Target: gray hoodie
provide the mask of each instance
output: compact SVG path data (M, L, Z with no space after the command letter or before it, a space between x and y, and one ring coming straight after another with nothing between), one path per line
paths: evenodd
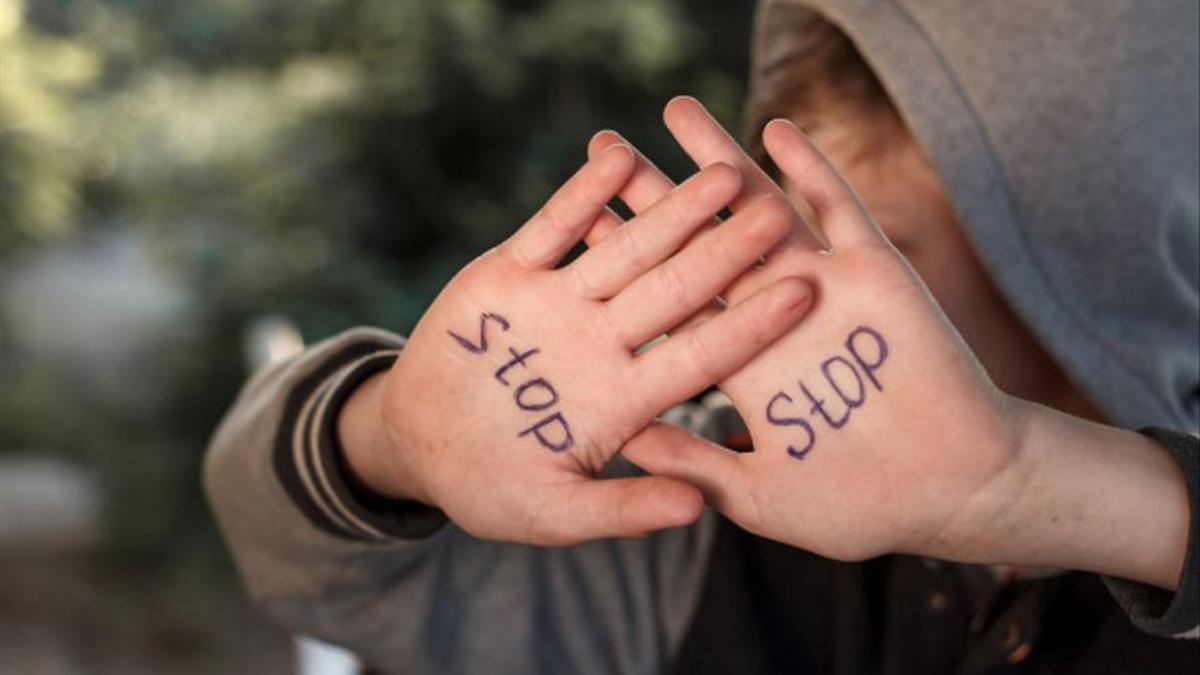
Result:
M871 66L938 174L975 250L1006 298L1077 385L1081 387L1114 424L1132 428L1155 425L1196 432L1200 425L1200 198L1198 191L1200 3L1190 0L773 0L763 3L757 17L750 97L761 96L769 87L769 66L793 47L787 34L797 6L811 7L844 31Z
M944 0L811 2L848 33L872 65L939 173L977 251L1007 298L1072 377L1118 425L1196 430L1200 413L1197 198L1197 4L1192 0L1143 2L1014 0L962 3ZM223 420L206 457L205 487L245 584L254 600L290 629L342 643L385 669L411 673L660 672L676 653L694 613L712 546L716 517L707 512L696 525L636 540L606 541L560 550L475 541L431 508L372 500L351 488L338 457L333 424L339 407L357 383L391 364L404 339L383 331L356 328L252 379ZM1175 598L1126 582L1112 581L1113 594L1140 627L1161 635L1197 635L1197 518L1193 518L1187 573ZM673 410L669 419L717 439L728 431L729 408L711 401ZM1197 500L1196 444L1183 436L1170 446L1188 473L1193 505ZM755 64L769 57L772 2L767 2L757 23ZM630 471L617 461L609 472Z

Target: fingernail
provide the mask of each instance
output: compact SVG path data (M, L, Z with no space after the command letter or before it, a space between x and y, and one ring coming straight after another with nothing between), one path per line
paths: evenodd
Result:
M769 127L776 124L782 124L793 129L797 129L796 124L789 119L784 117L777 117L772 119L766 124L764 128Z
M593 134L587 143L589 151L593 153L592 146L603 136L607 136L613 139L609 144L593 152L600 152L615 144L626 144L628 143L624 137L617 132L611 129L603 129Z
M623 143L614 143L604 149L599 158L605 158L605 164L602 170L605 175L611 175L623 171L623 165L614 159L609 158L619 154L631 157L633 152L631 147Z
M618 151L626 153L632 152L632 148L627 144L623 142L616 142L609 145L604 149L604 153L610 153L608 152Z

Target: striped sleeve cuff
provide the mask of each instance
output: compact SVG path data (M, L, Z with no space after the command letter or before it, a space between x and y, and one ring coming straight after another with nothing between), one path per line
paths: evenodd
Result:
M1191 513L1186 557L1177 589L1174 593L1151 586L1113 577L1103 577L1106 586L1137 627L1153 635L1200 640L1200 439L1187 434L1154 428L1140 430L1167 448L1180 466L1184 474L1191 507Z
M439 510L417 502L389 499L371 493L355 481L344 462L336 433L336 424L339 411L356 387L371 376L390 367L399 352L395 346L370 342L356 342L338 351L298 384L290 394L274 448L274 468L285 490L302 513L319 529L342 538L365 542L382 543L429 536L446 522L446 516Z

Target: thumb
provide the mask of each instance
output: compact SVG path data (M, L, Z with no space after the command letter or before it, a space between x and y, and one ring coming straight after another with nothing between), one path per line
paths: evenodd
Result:
M543 500L540 511L531 522L528 539L534 543L553 546L567 546L598 539L640 537L657 530L689 525L699 517L704 507L703 496L695 487L673 478L654 476L642 476L631 478L584 480L567 483L555 488L556 493Z
M749 491L738 487L744 484L746 466L741 455L672 425L655 421L623 446L622 456L652 474L675 478L696 486L710 504L734 521L745 522L753 505L746 503Z

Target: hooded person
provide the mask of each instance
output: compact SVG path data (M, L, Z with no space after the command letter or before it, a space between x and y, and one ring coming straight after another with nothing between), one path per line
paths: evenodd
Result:
M1175 593L1100 575L1000 568L893 555L858 563L836 562L747 533L711 510L689 527L556 549L490 542L471 537L434 507L380 498L355 481L339 454L338 413L362 382L392 365L405 339L385 331L357 328L322 343L252 379L218 429L206 459L205 486L245 583L256 602L288 628L348 646L382 672L970 672L1015 665L1030 672L1193 671L1200 663L1200 643L1171 637L1200 637L1197 518L1192 518L1184 570ZM885 0L765 1L756 16L746 144L778 179L758 140L766 120L792 117L830 152L850 178L885 186L891 168L933 178L917 187L943 201L940 235L913 231L908 190L863 189L865 201L1002 387L1071 413L1147 433L1170 450L1185 474L1194 513L1200 476L1194 434L1200 414L1197 187L1197 10L1194 3L957 3ZM737 420L720 396L673 409L664 418L715 440L735 436ZM615 460L606 475L628 474L630 466ZM1021 353L1020 368L1004 359Z
M1200 229L1198 215L1197 5L1190 2L959 2L867 0L813 1L767 0L757 12L747 113L747 143L761 158L761 131L768 118L839 105L815 100L807 71L789 68L815 46L803 43L839 31L856 52L832 51L844 60L861 59L862 68L821 60L821 66L855 81L841 84L839 94L858 100L887 95L875 105L895 110L933 168L973 250L1002 295L1054 359L1111 423L1130 428L1158 426L1196 432L1200 426L1200 281ZM805 28L814 22L828 22L829 30Z
M1200 240L1198 175L1197 6L1193 3L957 3L878 0L765 0L757 9L743 137L751 154L776 180L785 180L762 147L766 122L779 116L794 120L839 162L882 227L909 259L1001 388L1073 414L1126 428L1178 430L1167 444L1187 477L1193 514L1197 507L1197 429L1200 425ZM1198 638L1196 524L1193 516L1185 577L1175 595L1110 577L1103 581L1137 626L1160 635ZM1045 571L959 566L960 575L979 575L997 593L996 579L1037 576ZM1043 621L1021 617L1020 656ZM930 196L948 211L946 216L911 203ZM1080 574L1045 582L1057 586L1075 583ZM929 605L957 604L934 592ZM1094 636L1099 644L1119 645L1120 638ZM937 183L930 190L913 172Z

